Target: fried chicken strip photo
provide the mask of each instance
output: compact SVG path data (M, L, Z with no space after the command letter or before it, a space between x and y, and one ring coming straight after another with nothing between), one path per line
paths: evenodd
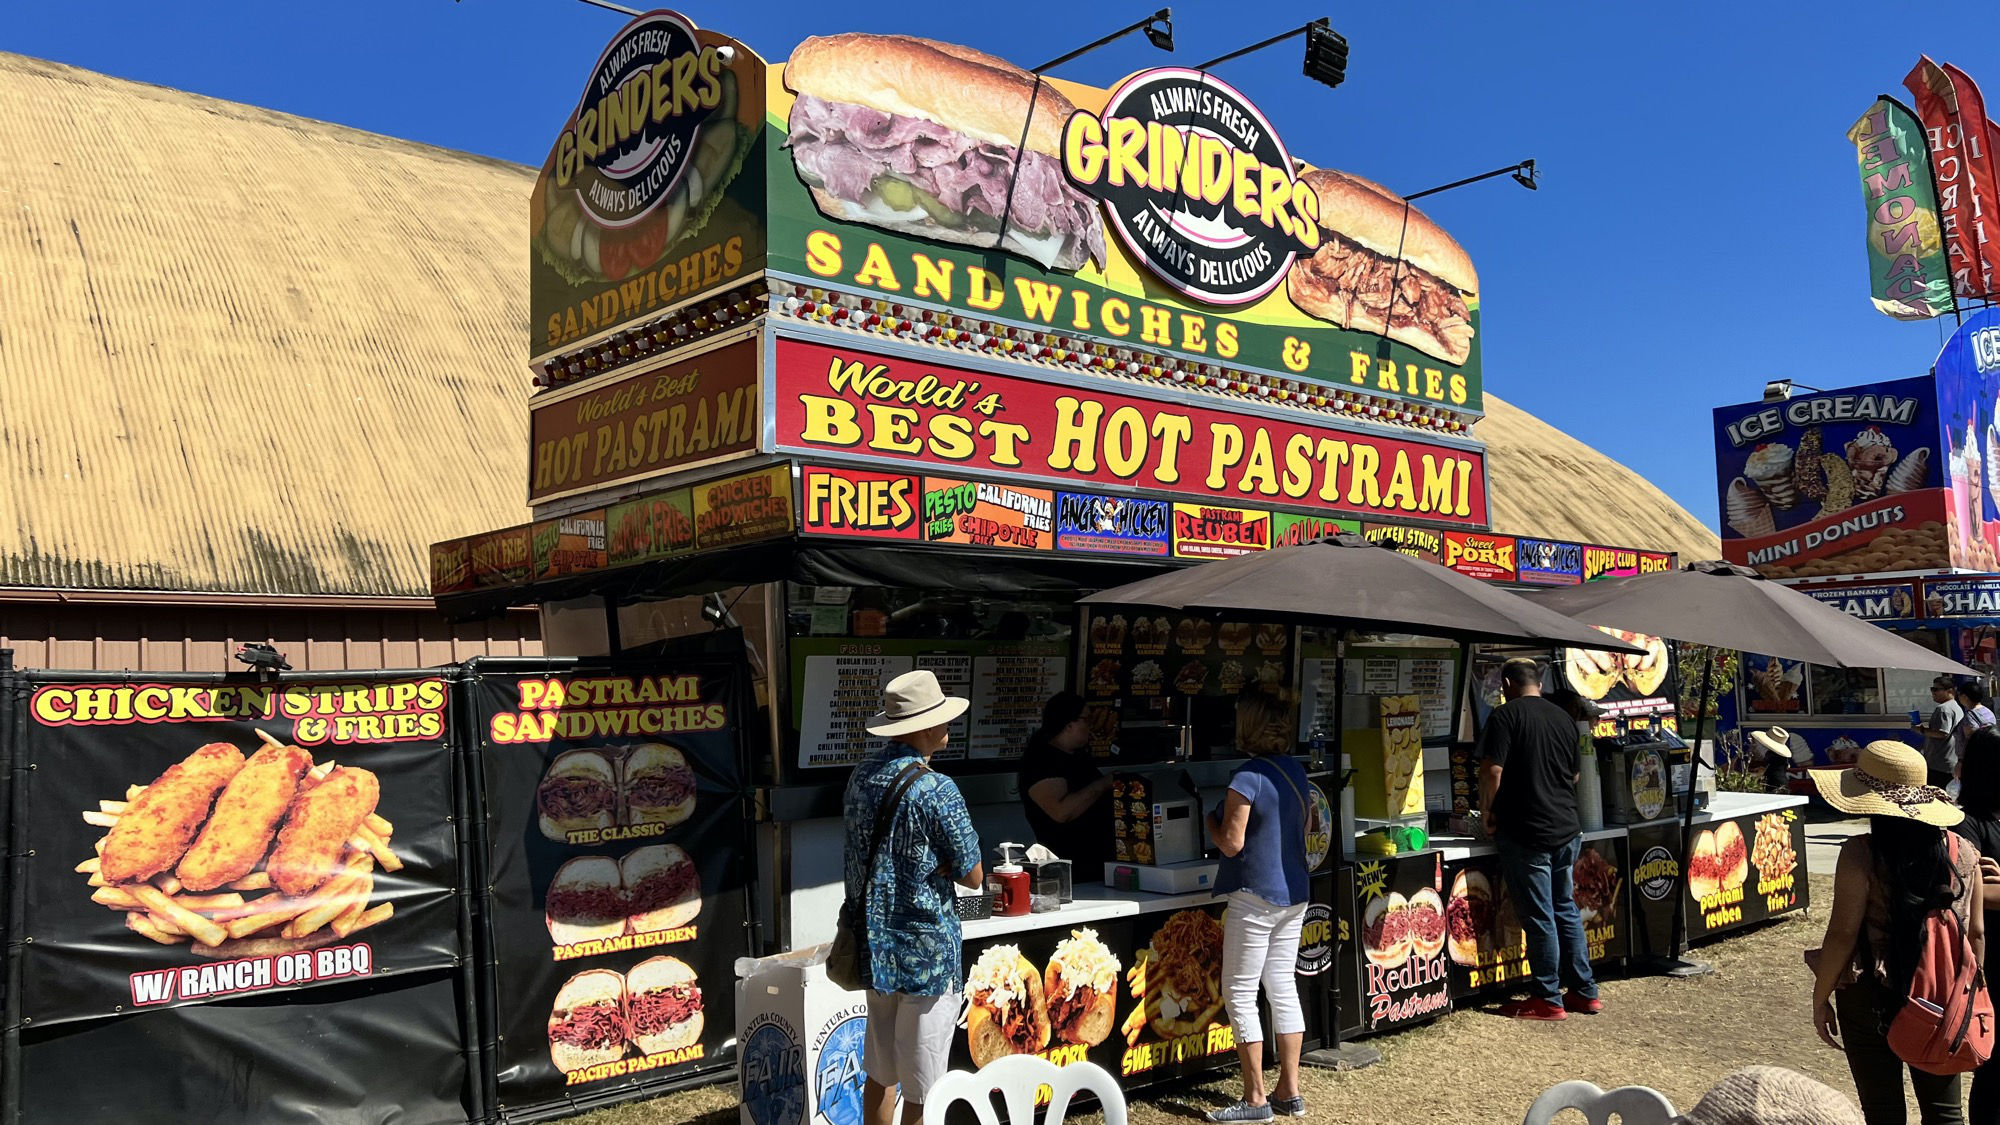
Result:
M293 803L302 776L314 765L310 752L295 746L268 745L254 753L218 797L211 817L176 869L183 886L194 891L212 890L250 874L268 851L279 823Z
M170 767L135 798L110 829L102 856L101 873L108 883L119 884L143 881L173 868L186 853L219 794L243 767L246 759L237 747L221 742L203 745L182 761Z
M284 894L295 896L310 892L338 871L340 849L374 811L380 795L377 776L367 770L343 766L337 768L294 802L266 866L275 887Z

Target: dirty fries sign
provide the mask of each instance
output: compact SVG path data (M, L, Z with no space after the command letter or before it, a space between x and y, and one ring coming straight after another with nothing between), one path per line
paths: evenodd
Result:
M784 451L943 463L1072 486L1085 482L1139 487L1207 500L1263 501L1480 527L1487 518L1483 458L1474 450L1333 429L1242 412L1111 394L1016 376L952 368L782 338L777 345L775 411L778 445Z

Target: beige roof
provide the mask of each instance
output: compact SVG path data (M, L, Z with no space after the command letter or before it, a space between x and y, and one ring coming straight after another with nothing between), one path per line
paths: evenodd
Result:
M0 359L0 486L15 508L0 535L0 584L301 594L427 594L429 542L526 520L526 202L531 169L3 53L0 60Z
M1485 397L1485 415L1473 432L1488 444L1489 507L1492 526L1502 531L1680 553L1682 563L1720 558L1719 537L1645 478L1567 434L1488 393Z
M532 169L3 53L0 57L0 359L0 485L16 507L0 535L0 585L292 594L417 595L428 590L428 543L526 520L526 203ZM1491 398L1479 434L1491 443L1492 519L1497 528L1715 555L1716 537L1640 478L1553 429Z

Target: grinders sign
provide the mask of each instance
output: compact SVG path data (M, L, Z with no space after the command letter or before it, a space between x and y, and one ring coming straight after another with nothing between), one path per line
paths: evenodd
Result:
M1101 200L1124 245L1169 286L1192 299L1215 305L1244 305L1262 299L1284 279L1298 253L1315 251L1320 241L1317 193L1294 177L1291 157L1259 110L1233 88L1211 76L1184 68L1163 68L1137 73L1112 91L1101 117L1080 111L1070 116L1063 133L1063 165L1068 180Z

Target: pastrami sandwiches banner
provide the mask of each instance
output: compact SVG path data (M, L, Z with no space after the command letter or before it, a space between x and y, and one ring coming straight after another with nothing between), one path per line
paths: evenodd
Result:
M689 663L613 671L482 671L475 688L485 779L499 1050L498 1093L509 1107L554 1103L662 1081L731 1063L722 1048L734 1032L733 962L745 953L742 855L745 844L738 732L744 724L733 665Z
M1468 255L1451 236L1393 192L1361 176L1298 163L1260 108L1216 76L1174 67L1139 72L1109 91L1037 76L974 48L898 35L846 34L808 39L769 77L766 120L771 272L797 280L1037 328L1148 354L1168 354L1470 412L1481 410L1478 276Z

